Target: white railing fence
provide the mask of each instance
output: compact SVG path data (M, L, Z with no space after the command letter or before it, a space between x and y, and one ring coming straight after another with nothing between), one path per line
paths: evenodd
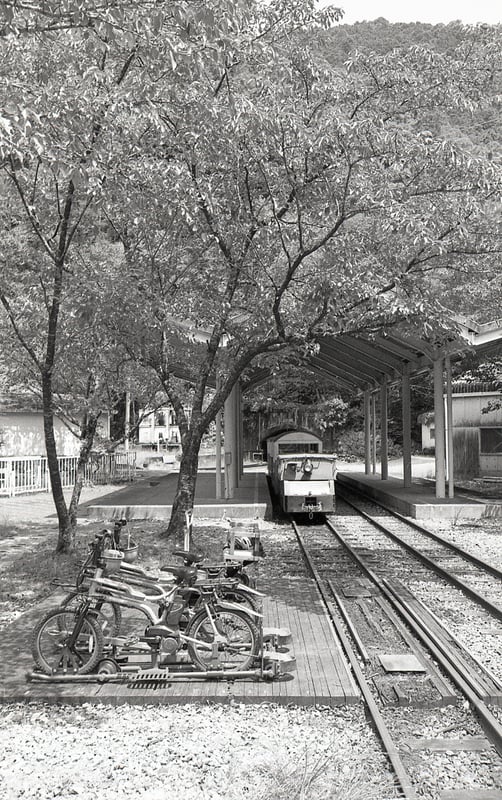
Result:
M35 457L25 456L15 457L0 457L0 495L13 496L19 494L46 491L50 491L50 480L46 457L40 456ZM121 481L126 482L133 479L135 468L136 456L135 452L116 452L118 453L92 455L85 472L84 485L92 485L113 483ZM63 488L72 488L75 481L78 460L78 456L63 456L58 459Z

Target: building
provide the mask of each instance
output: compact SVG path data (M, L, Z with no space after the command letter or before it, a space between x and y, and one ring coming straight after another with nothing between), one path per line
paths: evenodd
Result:
M174 410L172 406L166 405L153 410L145 409L140 410L139 416L138 437L138 444L177 449L181 448L181 437ZM191 410L185 407L185 413L189 416Z
M435 447L435 433L434 412L426 412L420 415L419 415L417 420L421 427L421 442L422 452L425 453L433 452Z
M46 452L41 401L32 395L10 394L1 394L0 399L0 455L5 457L12 456L45 456ZM57 451L60 456L75 456L79 454L81 443L77 431L73 432L67 424L55 416L54 425ZM106 412L101 418L98 432L101 437L107 439L110 435L110 423L109 416Z
M485 382L465 381L453 382L452 389L453 453L454 473L457 478L470 478L486 476L502 476L502 380ZM422 425L422 447L424 451L435 447L435 438L434 413L428 411L417 419Z
M452 396L453 406L453 440L455 473L457 477L502 476L502 381L493 381L480 383L466 382L454 383Z

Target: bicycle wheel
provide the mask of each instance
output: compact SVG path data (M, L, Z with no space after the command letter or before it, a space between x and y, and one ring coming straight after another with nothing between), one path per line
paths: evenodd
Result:
M198 642L188 642L188 652L193 664L203 670L247 670L252 666L254 661L260 654L259 632L256 626L244 612L237 610L226 610L216 607L210 610L217 632L216 637L212 623L205 610L199 612L192 618L185 634Z
M122 614L120 606L112 601L96 598L92 607L97 613L104 636L109 638L118 636L121 628L122 620ZM81 593L75 591L67 595L61 603L61 607L69 610L76 611L83 597Z
M103 633L99 623L93 616L87 616L82 619L75 612L66 610L59 607L50 611L41 619L32 632L31 641L31 651L36 665L43 673L51 675L60 673L89 674L103 657ZM76 624L80 624L80 629L72 644L72 637Z

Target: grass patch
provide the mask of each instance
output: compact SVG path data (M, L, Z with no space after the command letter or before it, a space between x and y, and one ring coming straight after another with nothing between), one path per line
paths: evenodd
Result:
M287 757L278 757L272 753L266 759L254 764L249 775L249 789L244 796L249 800L323 800L375 800L375 787L371 785L375 772L361 763L346 763L330 756L311 756L307 750L303 758L294 761ZM394 796L393 788L389 786L389 797Z
M6 522L0 527L0 539L4 555L0 565L0 610L6 611L6 621L10 620L10 613L19 614L56 591L58 584L66 584L73 587L80 565L84 560L96 532L112 525L99 521L80 526L77 530L74 551L70 554L56 554L57 528L53 525L42 525L34 523L11 525ZM131 539L139 544L139 556L136 563L148 571L156 574L162 565L170 563L181 563L179 558L172 556L173 550L179 549L179 544L165 537L166 522L158 521L141 521L130 525ZM221 561L225 534L221 527L200 525L194 525L195 548L209 561Z

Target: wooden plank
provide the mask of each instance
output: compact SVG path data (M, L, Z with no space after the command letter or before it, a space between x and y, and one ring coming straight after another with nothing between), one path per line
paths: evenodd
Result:
M292 698L302 698L303 704L312 704L315 696L315 692L303 628L300 623L300 618L298 610L291 604L287 604L281 603L279 607L281 612L281 616L284 615L287 620L286 626L292 630L296 645L295 649L295 653L297 660L297 669L294 674L294 679L288 687L292 703L296 701Z
M288 602L287 609L291 619L294 618L298 640L300 648L301 668L297 673L298 678L302 675L305 687L306 704L315 704L319 692L315 654L312 649L312 633L309 624L309 617L312 612L312 607L307 612L308 598L308 587L303 586L301 595L297 590L297 585L290 585L289 595L295 598L293 602Z
M345 665L340 670L341 660L339 657L339 643L332 630L327 618L322 626L324 640L321 646L321 653L324 671L328 685L328 694L339 702L345 702L347 698L347 692L348 686L346 678L346 672Z
M304 645L304 658L306 667L309 672L310 682L312 686L312 695L314 699L321 698L322 703L328 702L329 694L328 684L324 672L320 651L323 641L322 631L319 622L318 609L315 602L316 598L309 592L310 597L305 597L306 592L300 600L297 595L296 603L298 607L298 620Z
M289 693L293 696L298 695L306 698L308 703L312 703L315 696L315 689L308 651L308 638L306 629L302 622L302 616L304 612L304 604L302 599L298 597L298 592L289 580L284 580L281 586L281 599L277 605L279 616L285 620L286 626L291 630L295 646L295 653L297 660L297 670L294 674L294 680L289 688Z
M502 800L502 791L497 789L453 789L451 790L443 790L439 796L440 800Z
M339 702L345 702L345 689L339 675L337 660L333 657L338 647L338 643L335 637L323 603L313 582L311 586L312 590L311 609L313 613L309 614L312 631L311 647L317 654L317 668L319 672L319 689L325 692L326 703L335 700Z
M343 588L342 591L343 595L347 598L366 598L370 597L375 593L364 587L356 587L351 588Z
M406 739L404 744L412 750L429 750L435 752L458 751L479 751L490 750L492 747L491 743L484 737L465 737L461 739L450 739L436 738Z
M254 687L249 687L254 689L254 693L261 697L273 698L277 701L287 701L289 686L295 679L297 673L293 671L291 680L287 679L282 681L280 679L273 682L267 681L262 681ZM283 607L275 598L266 598L266 603L264 603L264 618L266 626L271 627L287 627L291 630L290 626L285 624L285 619L283 611ZM292 635L292 641L287 645L289 652L295 655L295 643L296 639L295 632L291 631Z
M311 579L309 579L308 588L308 596L305 596L305 587L303 587L304 597L302 602L303 622L305 629L305 642L308 654L308 661L315 687L315 693L324 703L329 702L331 697L329 660L326 655L326 631L323 625L325 618L325 611Z

